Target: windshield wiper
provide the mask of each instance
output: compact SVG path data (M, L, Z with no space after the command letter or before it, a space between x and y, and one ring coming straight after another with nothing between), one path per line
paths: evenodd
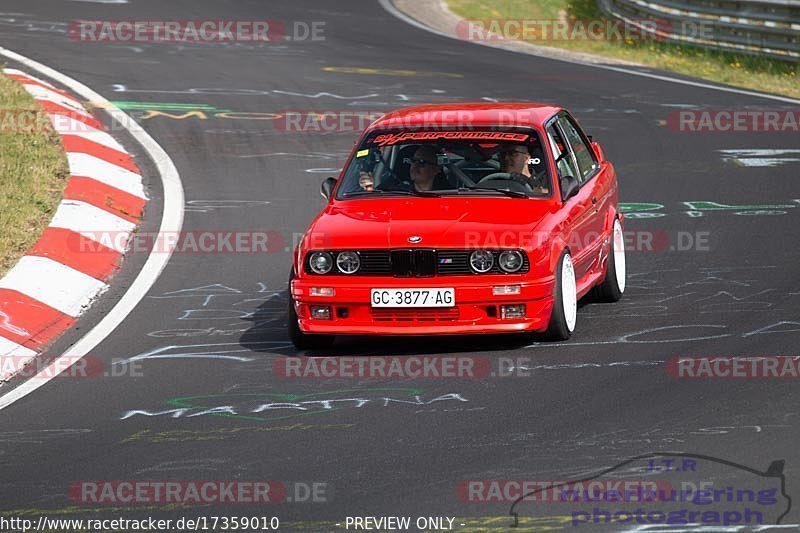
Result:
M348 198L366 196L377 194L394 194L408 196L431 197L441 197L440 193L429 191L392 190L376 189L372 191L357 191L346 193L341 196L344 198Z
M519 198L531 198L528 194L521 192L503 189L498 189L487 187L483 187L471 186L469 187L463 187L458 189L459 192L468 191L475 191L486 192L490 191L494 192L498 192L510 197Z

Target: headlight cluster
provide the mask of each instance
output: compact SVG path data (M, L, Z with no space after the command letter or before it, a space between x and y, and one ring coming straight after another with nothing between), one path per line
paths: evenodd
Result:
M335 262L334 259L334 254L324 251L318 251L312 253L309 258L308 265L312 272L322 275L327 274L332 270L335 264L339 272L346 274L354 274L360 269L360 257L358 253L353 251L344 251L336 253Z
M446 250L438 253L440 262L435 268L435 273L442 275L455 274L483 274L500 272L510 274L522 271L526 267L527 259L523 250L472 250L454 251ZM393 257L388 250L383 254L362 257L362 253L354 250L336 251L325 251L320 250L308 252L305 270L316 275L336 274L353 275L358 273L382 275L392 275L393 271L392 263ZM412 253L402 249L401 252ZM434 251L430 250L431 258ZM400 267L404 264L401 260Z
M506 272L511 273L519 271L522 267L524 263L524 260L521 252L516 250L511 250L509 251L503 251L499 257L499 264L501 269Z
M484 250L478 250L471 253L470 258L470 264L473 270L478 273L485 273L490 271L494 265L494 255L492 252Z
M514 273L519 271L524 265L524 258L521 252L517 250L509 250L501 252L497 256L494 252L486 250L476 250L470 254L470 265L474 272L481 274L491 271L494 265L496 259L501 271L508 273Z

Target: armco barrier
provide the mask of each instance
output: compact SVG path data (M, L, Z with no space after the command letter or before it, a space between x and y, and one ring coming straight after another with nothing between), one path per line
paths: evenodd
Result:
M796 62L800 61L800 1L796 0L598 0L602 9L611 15L637 26L637 21L656 19L665 23L658 25L657 34L668 40L731 52L776 58Z

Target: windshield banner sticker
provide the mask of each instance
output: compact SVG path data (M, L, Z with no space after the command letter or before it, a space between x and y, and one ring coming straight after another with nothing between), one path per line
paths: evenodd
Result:
M374 144L380 147L384 146L397 144L404 141L418 141L444 139L462 139L486 141L511 142L527 142L529 137L527 134L489 131L488 132L472 131L437 131L433 132L408 132L392 134L385 134L379 135L374 139Z

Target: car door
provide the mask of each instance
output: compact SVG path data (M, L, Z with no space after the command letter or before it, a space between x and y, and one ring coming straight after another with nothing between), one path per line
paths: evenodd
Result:
M578 173L577 177L581 185L581 191L578 196L589 202L591 215L583 225L581 239L584 246L584 255L581 259L581 265L580 272L575 272L580 276L593 269L601 263L605 239L605 217L610 199L609 180L605 179L601 171L601 166L587 139L574 119L568 113L561 113L558 118L557 124L571 150Z
M568 199L562 208L564 215L564 224L562 236L570 250L575 268L576 279L582 278L586 272L591 262L587 252L587 237L596 214L596 209L591 200L592 196L588 188L582 187L576 195ZM558 126L558 121L555 117L545 128L552 154L556 162L557 180L570 176L579 180L580 173L575 156L562 131Z

